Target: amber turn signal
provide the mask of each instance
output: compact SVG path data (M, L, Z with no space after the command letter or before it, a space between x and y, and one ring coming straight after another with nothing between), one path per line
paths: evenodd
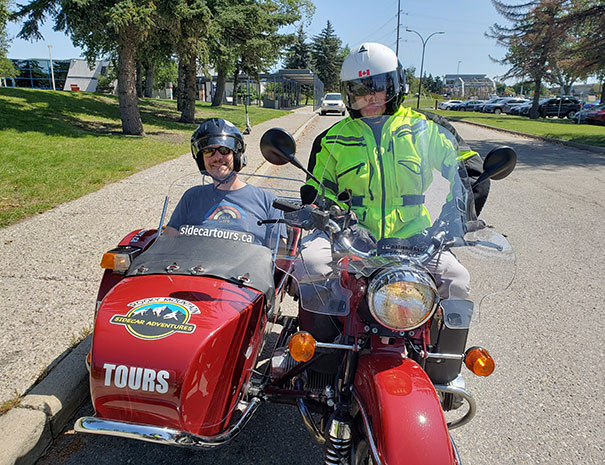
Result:
M466 350L464 361L468 369L478 376L488 376L492 374L495 368L495 362L487 350L480 347L473 347Z
M114 258L116 254L115 252L108 252L103 255L101 263L101 267L104 269L108 269L113 270L114 266Z
M112 270L116 273L122 274L127 271L131 263L131 256L129 253L119 252L117 248L113 250L105 253L102 258L101 265L102 268Z
M298 332L291 337L289 341L289 351L292 358L298 362L306 362L312 359L314 355L316 346L316 342L310 333L303 331L302 332Z

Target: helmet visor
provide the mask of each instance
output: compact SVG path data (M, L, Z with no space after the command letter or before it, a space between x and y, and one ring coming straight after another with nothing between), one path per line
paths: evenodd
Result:
M342 82L342 87L341 92L346 99L347 106L354 110L360 110L374 101L385 104L397 96L400 88L400 83L396 72L385 73ZM367 97L371 95L373 99Z
M214 135L209 137L203 137L196 140L192 141L192 151L195 155L200 154L201 150L208 146L220 146L230 148L234 153L238 153L242 151L242 145L237 139L232 136L228 135Z

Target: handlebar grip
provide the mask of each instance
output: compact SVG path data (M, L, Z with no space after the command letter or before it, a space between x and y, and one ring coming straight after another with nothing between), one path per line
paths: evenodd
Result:
M290 212L297 211L303 208L303 205L299 203L287 201L282 199L275 199L272 204L274 208L283 211L287 213Z

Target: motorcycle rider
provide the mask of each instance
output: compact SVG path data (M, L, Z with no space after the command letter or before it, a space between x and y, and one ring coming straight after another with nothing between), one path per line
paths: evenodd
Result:
M406 170L408 188L404 192L384 191L376 175L372 178L372 173L381 173L381 178L390 167L391 172L400 171L395 166L387 167L388 160L379 153L393 149L393 139L388 137L388 147L384 147L384 137L391 128L388 121L391 115L398 117L398 125L403 119L411 124L420 121L426 122L422 127L418 126L416 130L439 132L439 127L423 114L402 105L405 91L405 73L394 52L386 46L376 43L364 43L351 51L344 61L340 73L342 95L351 117L340 121L316 138L313 145L308 168L326 186L326 197L335 203L339 193L346 189L350 189L352 196L352 211L356 214L360 224L376 238L394 237L407 238L419 233L430 226L428 213L423 205L424 198L422 189L415 191L416 183L411 170ZM436 279L438 291L442 298L468 299L470 275L450 251L438 254L429 264L428 268ZM324 274L329 273L330 247L327 237L321 233L316 232L309 236L303 247L302 254L306 271ZM422 160L429 160L444 173L457 167L460 153L452 155L453 145L441 148L441 154L425 154L422 147L414 147L414 133L403 135L405 142L421 155ZM313 203L317 199L318 185L310 178L301 189L302 203ZM373 138L369 140L368 133L360 131L360 126L349 124L350 119L362 118L370 125ZM412 205L422 205L420 213L410 216L406 207ZM376 157L368 153L368 147L377 147ZM347 177L347 169L364 165ZM453 205L451 215L459 214ZM384 195L386 205L384 209L381 203ZM449 150L450 156L444 155ZM444 139L435 137L436 141Z
M246 183L238 176L238 172L247 164L244 139L238 128L229 121L219 118L211 118L201 123L192 135L191 142L191 151L201 173L212 178L212 184L201 185L188 189L179 201L166 228L166 234L176 235L187 230L184 226L192 225L210 228L231 229L252 234L256 242L271 247L275 244L275 228L270 225L258 225L258 220L279 219L283 214L272 206L275 195L263 189Z

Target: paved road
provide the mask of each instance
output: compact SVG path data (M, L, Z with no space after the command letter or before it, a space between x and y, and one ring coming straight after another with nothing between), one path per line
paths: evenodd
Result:
M605 464L604 420L603 341L599 310L605 287L596 270L602 270L603 251L598 248L605 216L605 156L494 131L458 124L458 128L470 145L484 154L492 147L502 144L512 145L519 155L519 167L508 179L494 184L484 214L486 221L508 236L517 253L517 277L508 292L490 300L482 310L481 319L470 335L470 343L486 345L498 361L496 373L487 379L465 377L480 406L474 421L453 433L465 465L572 464ZM321 462L321 452L304 431L294 408L270 405L264 407L243 433L228 448L209 452L193 452L120 439L85 436L66 432L39 464L166 463L207 463L304 464ZM313 136L335 119L325 117L317 120L300 141L300 154L308 153ZM90 414L90 405L85 405L81 414Z

